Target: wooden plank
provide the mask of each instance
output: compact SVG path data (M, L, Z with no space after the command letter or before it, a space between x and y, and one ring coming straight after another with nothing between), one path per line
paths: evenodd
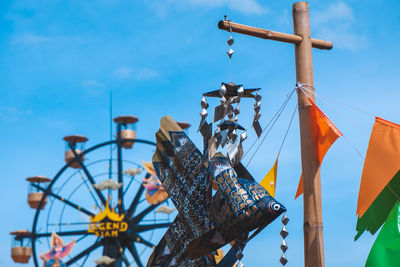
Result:
M300 44L304 38L302 36L295 34L290 34L273 31L267 29L263 29L249 26L227 21L228 20L221 20L218 24L218 28L222 30L230 31L230 28L234 32L252 36L260 38L295 44ZM320 49L330 50L334 46L331 42L323 40L317 39L312 39L312 47Z

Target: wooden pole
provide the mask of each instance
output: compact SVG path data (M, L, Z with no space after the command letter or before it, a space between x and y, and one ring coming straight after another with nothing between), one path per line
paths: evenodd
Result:
M267 29L262 29L224 20L220 20L218 24L218 28L222 30L230 31L234 32L248 35L260 38L295 44L298 44L302 42L302 36L284 33L272 31ZM323 40L317 39L312 39L312 46L315 48L328 50L332 49L333 45L331 42Z
M320 166L317 159L318 157L313 133L310 104L308 97L314 100L314 94L307 95L298 89L297 93L298 97L299 121L300 129L301 149L303 184L304 222L303 228L304 234L304 254L305 266L316 267L320 267L324 266L324 256L323 239L322 218L321 189ZM311 40L309 16L309 6L307 2L298 2L293 5L293 12L294 34L302 37L302 41L295 45L296 77L298 83L313 85L312 41Z

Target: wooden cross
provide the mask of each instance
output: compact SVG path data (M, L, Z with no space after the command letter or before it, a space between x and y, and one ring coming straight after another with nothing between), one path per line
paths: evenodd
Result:
M311 98L314 102L314 94L297 90L300 130L303 183L304 225L303 224L304 236L304 254L305 266L316 267L320 267L324 266L324 252L323 243L321 193L320 166L317 153L314 149L314 141L312 129L310 108L311 104L308 98ZM248 26L235 23L225 20L220 21L218 24L219 29L248 35L264 39L268 39L283 42L295 44L296 81L304 84L313 85L312 47L320 49L330 50L333 46L331 42L311 38L310 31L309 10L309 6L307 2L302 1L294 4L292 12L293 16L294 34L287 34ZM314 91L313 87L308 89Z

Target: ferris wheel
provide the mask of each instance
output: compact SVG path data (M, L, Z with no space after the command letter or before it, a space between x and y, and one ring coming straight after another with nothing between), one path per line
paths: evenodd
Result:
M55 255L54 246L58 246L66 252L60 266L79 266L92 265L94 261L99 266L143 266L161 237L172 222L177 212L157 178L150 158L155 150L155 142L136 138L136 125L138 118L131 116L121 116L114 118L116 129L116 138L84 149L88 140L85 136L75 135L63 137L66 143L65 156L65 164L52 179L41 176L28 177L29 187L28 202L31 208L36 210L31 231L21 230L11 232L13 241L11 255L14 262L27 263L32 256L35 267L51 265L55 261L49 255ZM181 128L189 128L189 124L181 123ZM64 241L69 245L62 245Z

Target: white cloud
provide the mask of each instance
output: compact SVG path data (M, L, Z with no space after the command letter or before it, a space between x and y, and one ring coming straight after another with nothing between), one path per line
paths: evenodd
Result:
M150 69L145 68L143 69L142 69L136 73L135 74L135 78L138 80L149 80L154 79L159 77L160 75L157 71Z
M82 41L80 37L78 36L49 36L38 34L37 34L26 32L22 33L19 33L15 34L11 40L11 44L18 44L31 45L48 43L53 42L64 42L69 41L80 42Z
M82 82L82 86L86 88L91 87L103 87L105 86L101 83L97 81L93 80L85 80Z
M128 79L132 78L139 81L150 80L158 77L161 75L157 71L152 69L146 68L135 70L129 67L123 66L118 68L117 68L114 73L114 74L117 78L122 80L124 79Z
M331 41L334 45L335 48L345 49L355 51L367 46L368 42L367 38L363 34L356 33L352 30L352 26L355 20L354 14L350 6L345 3L340 1L341 2L332 3L322 11L314 11L311 15L311 25L314 38L315 37Z
M32 114L32 111L30 110L23 110L13 106L4 106L0 107L0 118L4 120L13 121L19 120L22 117Z
M122 66L115 70L114 74L120 79L125 79L130 78L132 73L132 69L128 67L124 66Z
M180 8L194 8L192 7L217 8L226 7L231 10L239 12L244 14L255 15L259 15L267 13L268 9L264 6L260 5L257 0L184 0L165 0L159 1L151 0L146 2L161 16L165 16L169 6L174 6Z
M267 8L262 6L255 0L226 0L227 4L228 7L233 10L236 11L246 14L250 14L259 15L264 14L268 12Z
M15 35L12 40L12 43L32 44L36 44L48 42L53 40L53 38L46 36L42 35L38 35L30 33L23 33L21 34Z
M90 97L96 97L101 95L104 93L105 85L102 83L95 80L84 80L81 84L81 85L83 88L86 95Z
M350 7L345 3L343 2L338 2L330 5L323 11L316 12L312 14L310 18L311 20L312 25L317 25L327 23L332 23L332 21L340 21L338 20L352 21L354 20L354 16L352 11Z
M331 41L336 48L340 48L349 50L354 51L364 48L368 45L368 41L366 37L362 35L354 33L349 30L347 26L341 25L343 26L329 27L327 26L319 28L317 32L319 37L320 35L323 39Z
M285 9L281 14L276 17L275 21L280 25L285 26L283 27L288 27L292 28L292 18L290 13L288 9Z

